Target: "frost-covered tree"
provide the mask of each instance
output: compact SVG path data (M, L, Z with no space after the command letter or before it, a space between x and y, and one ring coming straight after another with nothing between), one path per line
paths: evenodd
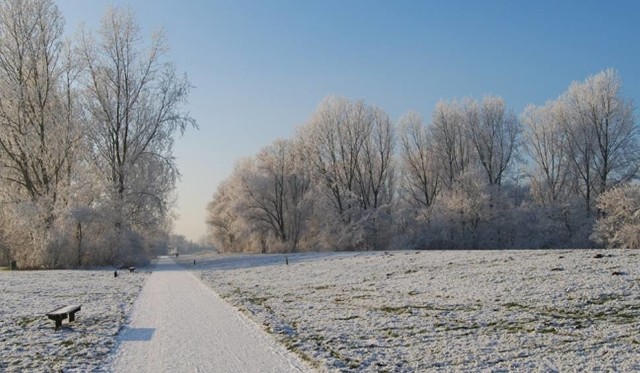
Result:
M382 209L388 209L394 197L395 189L395 166L393 160L395 149L395 134L392 122L384 111L361 101L352 101L344 98L328 97L320 104L310 120L300 131L299 135L305 150L305 154L314 184L315 200L321 202L314 204L328 206L324 214L314 214L313 226L328 234L324 243L335 242L335 245L344 248L380 247L379 243L372 243L371 236L384 237L379 229L385 227L379 214L370 212ZM380 213L386 216L388 210Z
M310 180L300 160L295 144L286 140L278 140L261 150L257 157L249 159L245 167L240 170L240 177L243 195L239 201L243 216L248 220L264 226L266 231L273 236L282 248L276 250L295 251L301 235L304 223L309 213L309 203L306 195L310 185Z
M326 186L330 203L339 217L359 203L355 193L357 189L356 182L359 158L367 135L366 124L363 120L365 116L365 107L363 102L351 102L343 98L327 97L319 106L310 121L303 130L302 137L317 180Z
M209 243L217 248L220 252L239 252L247 248L246 241L247 235L241 225L242 221L238 210L235 206L240 197L241 191L238 184L235 171L230 177L222 182L218 187L207 207L207 217L208 237Z
M162 226L161 222L167 218L168 207L177 176L177 171L172 151L175 134L196 123L182 108L186 101L190 87L187 77L179 77L174 66L166 59L167 45L162 32L155 33L147 46L132 10L111 7L105 14L96 38L88 31L82 32L80 52L86 71L84 82L83 102L85 119L91 125L87 135L91 142L95 163L103 173L99 176L104 179L106 203L110 208L115 229L121 233L134 229L150 229ZM113 254L113 260L117 260L121 254L116 250Z
M441 188L441 165L434 150L436 146L432 133L423 121L422 117L418 113L410 112L399 119L400 155L404 189L409 197L410 201L417 204L419 208L426 209L430 208L434 202ZM441 148L444 157L451 155L449 165L455 164L455 155L446 151L450 149L446 145ZM448 173L453 169L447 168L447 178L452 181L454 177Z
M467 128L465 119L466 117L463 105L456 101L447 102L445 101L439 101L436 106L433 113L432 123L430 129L433 140L433 149L436 157L439 161L440 172L442 176L442 180L447 189L451 189L455 181L465 172L469 169L471 162L473 149Z
M396 136L393 123L386 112L377 107L367 107L367 136L364 142L361 156L358 164L357 185L360 190L359 194L364 209L376 209L392 201L395 185L395 166L393 159L396 142Z
M56 222L65 209L70 197L77 151L81 137L77 117L75 84L77 69L62 41L64 20L55 4L49 0L0 1L0 162L0 175L3 180L1 190L5 207L13 210L14 218L31 221L22 227L29 232L30 243L15 244L20 248L22 266L58 266L60 257L53 232Z
M467 126L471 141L476 151L477 158L484 171L489 185L501 186L504 177L518 150L520 127L519 123L515 115L508 111L502 98L493 96L485 96L480 104L473 102L465 107Z
M570 158L575 179L580 182L577 189L584 199L586 211L591 211L593 202L597 196L616 185L630 180L638 175L638 161L640 157L638 142L638 132L635 122L632 103L621 96L622 83L616 72L609 69L587 78L584 82L575 82L560 99L566 107L569 119L565 127Z
M637 175L638 167L638 141L631 103L620 96L621 83L614 70L607 70L574 84L559 98L540 107L528 106L522 117L525 129L525 148L532 163L530 175L532 196L540 208L537 213L540 230L551 246L566 245L585 245L593 222L594 199L606 190Z
M308 159L317 181L326 187L329 199L337 215L346 222L351 221L351 214L354 210L361 209L377 208L389 202L393 196L394 166L392 160L395 143L393 125L387 114L378 108L367 105L363 102L334 97L328 97L321 103L311 119L302 130L301 136L305 145Z
M544 206L550 206L561 202L568 194L569 182L569 146L565 128L568 119L565 107L562 102L552 101L540 107L529 105L525 110L522 116L522 120L524 131L524 150L533 163L529 173L533 198Z
M504 182L506 175L517 156L520 132L519 124L515 116L507 110L503 100L499 97L487 96L480 103L471 99L465 99L460 103L456 101L448 102L442 101L437 104L433 116L433 123L430 128L432 135L435 157L438 161L443 187L425 229L429 232L431 237L421 239L427 247L437 247L437 243L452 248L504 247L514 240L507 220L501 218L508 209L514 206L511 195L506 192Z
M147 49L131 11L112 9L107 12L96 41L89 31L82 33L79 46L62 39L64 21L52 0L23 0L18 1L0 1L0 179L0 203L2 210L0 221L0 237L3 253L22 267L53 267L114 262L121 254L113 247L137 247L140 253L148 249L157 251L167 239L169 211L178 172L172 155L173 137L194 121L181 109L189 90L188 80L176 76L175 69L166 59L166 44L161 34L154 36Z
M261 157L249 157L237 163L230 177L221 184L207 208L208 215L207 219L210 243L221 251L261 252L274 251L295 251L304 223L304 191L308 184L295 173L291 173L292 165L289 159L283 159L285 142L278 142L262 150Z
M566 129L569 119L566 105L560 100L553 100L540 107L529 105L522 115L524 138L524 155L531 161L527 168L531 203L526 206L533 216L529 223L538 233L533 241L538 242L540 247L550 247L580 245L586 244L586 235L583 227L589 227L591 223L576 197L577 183L570 158L570 147Z

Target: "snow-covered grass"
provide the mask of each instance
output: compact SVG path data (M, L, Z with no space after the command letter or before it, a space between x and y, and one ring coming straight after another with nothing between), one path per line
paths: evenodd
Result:
M366 253L300 254L288 256L288 266L283 255L198 257L195 267L191 258L180 258L182 262L227 300L247 314L284 344L320 370L335 371L403 372L433 370L477 371L482 370L559 371L605 370L640 371L640 252L627 250L602 251L586 250L566 251L472 251L426 252L407 251Z
M127 316L149 272L139 270L134 273L120 270L118 278L114 278L113 270L99 270L4 271L0 271L0 372L102 371L115 347L115 336L126 321ZM83 307L76 315L76 321L70 324L66 319L59 330L54 330L54 322L46 317L46 313L62 305L79 304Z

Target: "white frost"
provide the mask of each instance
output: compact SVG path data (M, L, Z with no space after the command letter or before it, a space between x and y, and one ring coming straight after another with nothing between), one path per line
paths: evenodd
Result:
M126 316L130 311L148 273L143 270L133 273L123 272L115 279L112 270L54 270L48 271L0 271L0 372L46 372L57 371L72 372L105 372L105 367L114 348L117 334L126 321ZM61 330L54 330L54 322L44 315L53 309L70 304L82 304L82 310L76 313L74 324L64 319Z
M198 264L190 267L225 299L238 307L276 336L278 340L322 370L346 372L379 372L515 370L526 371L640 371L640 253L630 250L608 251L574 250L570 251L481 251L358 253L305 254L289 255L287 266L283 255L253 256L222 256L198 259Z

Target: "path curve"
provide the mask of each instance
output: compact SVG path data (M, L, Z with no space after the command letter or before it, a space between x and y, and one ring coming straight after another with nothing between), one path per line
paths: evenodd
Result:
M182 268L169 258L161 258L153 272L147 280L134 306L129 323L118 335L118 346L111 369L115 372L295 372L309 371L304 363L277 343L253 322L227 304L212 290L205 285L192 274Z

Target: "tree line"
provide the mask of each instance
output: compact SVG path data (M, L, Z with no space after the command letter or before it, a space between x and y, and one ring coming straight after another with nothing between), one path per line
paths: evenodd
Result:
M64 18L52 0L0 1L0 179L0 254L5 261L17 261L21 268L50 268L136 262L157 251L165 251L171 229L170 209L178 173L172 150L175 135L196 123L183 108L191 87L186 77L179 75L167 56L168 45L162 32L154 33L151 38L145 39L131 9L109 8L96 31L83 26L73 37L64 37Z
M622 96L622 80L614 70L608 69L571 85L561 96L540 106L531 105L517 116L499 96L486 96L479 100L470 98L438 102L429 123L417 112L409 112L394 122L384 110L364 102L338 97L326 97L308 120L290 139L279 139L263 148L258 154L239 161L230 176L220 184L208 206L209 239L220 251L277 252L333 250L428 249L498 249L588 247L597 243L638 248L640 221L637 180L640 164L640 146L632 102Z

